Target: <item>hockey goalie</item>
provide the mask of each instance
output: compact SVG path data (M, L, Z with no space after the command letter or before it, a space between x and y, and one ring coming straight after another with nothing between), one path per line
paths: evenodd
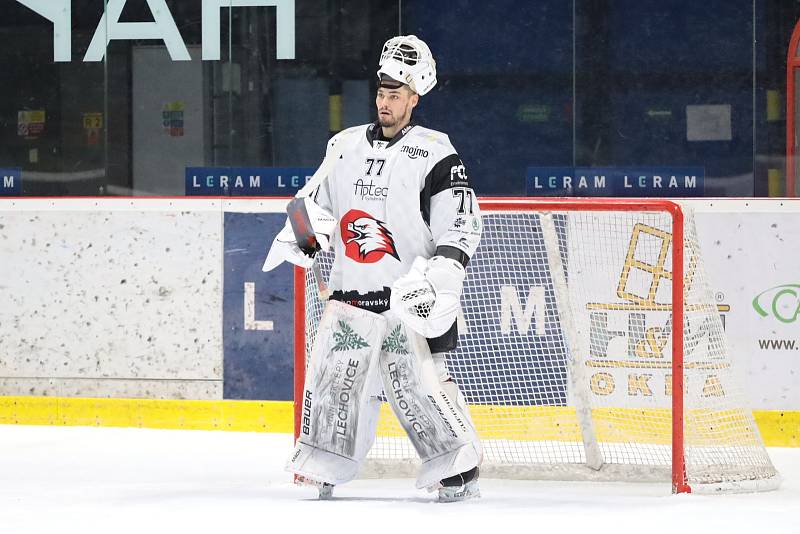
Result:
M329 282L331 293L317 331L307 370L303 396L304 413L299 438L286 466L300 481L318 486L321 498L331 497L334 486L353 480L375 439L381 399L384 395L422 460L415 486L437 492L440 501L454 501L479 496L478 475L483 451L462 394L447 369L444 354L454 349L457 342L456 320L466 267L479 242L482 226L478 203L463 164L447 135L411 122L412 113L420 98L436 86L436 65L428 46L414 35L394 37L385 43L379 60L376 122L343 130L329 141L325 159L313 178L288 206L288 220L269 250L263 269L267 272L285 260L306 268L314 266L314 254L332 247L335 255Z

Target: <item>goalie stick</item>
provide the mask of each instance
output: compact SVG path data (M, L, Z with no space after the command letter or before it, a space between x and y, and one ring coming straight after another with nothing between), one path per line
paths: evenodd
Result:
M294 197L299 198L303 198L311 196L315 189L321 185L328 176L337 161L341 158L344 151L344 146L337 150L334 145L332 153L327 155L312 176Z
M287 213L296 239L299 247L302 251L310 256L316 253L320 248L311 226L310 220L303 199L310 196L327 178L337 161L341 158L347 144L342 140L331 147L331 152L327 154L323 161L311 177L290 202L287 207ZM315 259L312 268L317 282L320 298L324 301L328 300L330 293L321 272L318 264Z
M287 214L298 246L303 253L309 256L313 256L321 249L320 245L312 228L310 220L304 201L304 197L296 197L290 201L287 207ZM330 292L320 270L318 262L315 260L312 265L312 269L317 282L320 299L324 301L328 300Z

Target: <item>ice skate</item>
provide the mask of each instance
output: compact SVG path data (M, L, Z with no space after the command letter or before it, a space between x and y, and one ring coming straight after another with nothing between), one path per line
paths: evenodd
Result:
M443 480L441 486L438 490L438 498L439 502L455 502L480 497L480 493L478 481L479 471L477 467L469 471Z
M334 485L328 483L315 481L298 475L295 479L295 483L298 485L314 486L318 491L318 500L328 500L332 499Z

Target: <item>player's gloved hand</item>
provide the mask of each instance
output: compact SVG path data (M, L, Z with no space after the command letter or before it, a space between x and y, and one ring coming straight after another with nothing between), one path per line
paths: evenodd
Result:
M307 217L306 223L311 227L306 230L303 243L298 243L296 233L288 217L283 229L275 238L262 268L264 272L270 271L284 261L289 262L304 268L309 268L313 263L315 254L320 250L327 251L330 247L330 238L335 229L336 221L332 214L318 205L307 196L302 201Z
M409 272L400 278L393 284L390 302L390 307L408 327L427 338L437 337L447 332L455 320L458 312L465 273L464 267L458 261L441 256L435 256L429 260L419 257L415 259Z

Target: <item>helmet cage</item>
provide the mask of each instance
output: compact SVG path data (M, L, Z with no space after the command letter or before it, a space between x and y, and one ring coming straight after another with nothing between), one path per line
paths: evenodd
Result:
M414 35L394 37L385 43L380 57L377 75L380 81L382 73L393 79L406 84L415 92L421 96L430 91L436 84L436 65L428 46Z

